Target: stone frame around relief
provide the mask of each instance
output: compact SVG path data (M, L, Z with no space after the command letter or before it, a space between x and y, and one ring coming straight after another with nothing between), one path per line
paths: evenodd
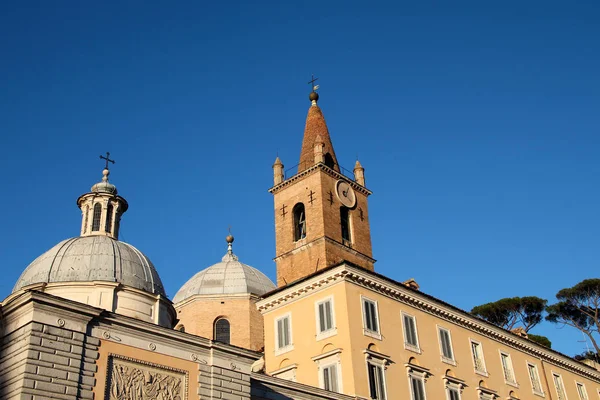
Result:
M175 378L175 381L171 380L170 382L176 382L178 378L180 381L180 393L179 397L161 397L167 400L184 400L188 399L189 383L189 373L188 371L167 366L137 359L117 354L109 353L107 361L105 392L104 400L111 400L148 399L154 399L158 397L154 396L148 397L145 393L139 394L134 397L129 396L123 397L121 396L117 397L113 396L112 390L113 386L116 381L113 372L115 365L122 365L139 370L138 376L143 377L146 382L149 376L154 381L157 377L151 373L160 374L164 381L167 378Z

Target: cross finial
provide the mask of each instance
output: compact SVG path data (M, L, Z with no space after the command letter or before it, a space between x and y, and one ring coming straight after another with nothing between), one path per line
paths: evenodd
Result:
M315 78L314 75L315 74L311 74L312 79L307 83L310 84L311 84L312 90L314 92L319 89L319 85L315 85L315 82L320 78Z
M106 152L106 157L100 155L100 159L102 159L106 161L105 165L105 169L108 169L108 164L109 162L113 164L115 164L115 161L110 159L110 153L108 152Z

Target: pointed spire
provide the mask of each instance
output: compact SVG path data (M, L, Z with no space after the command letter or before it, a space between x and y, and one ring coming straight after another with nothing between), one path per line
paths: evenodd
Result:
M354 174L355 181L359 184L364 187L365 185L364 169L358 159L357 159L353 170Z
M319 97L317 93L313 91L309 97L312 103L309 109L306 122L298 171L299 172L309 168L317 163L315 159L315 146L318 137L323 146L324 164L340 173L340 171L323 113L317 103Z
M274 185L276 185L284 181L284 166L279 157L277 155L277 157L272 167L273 168L274 178Z

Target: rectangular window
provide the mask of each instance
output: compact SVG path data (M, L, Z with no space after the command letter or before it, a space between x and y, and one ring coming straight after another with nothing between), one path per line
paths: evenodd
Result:
M460 400L460 393L458 389L448 387L447 390L447 394L448 400Z
M451 339L449 330L438 326L438 329L440 344L442 360L454 364L454 359Z
M368 374L370 394L371 399L376 400L385 400L385 384L384 380L383 369L381 366L369 363L367 365L368 370Z
M471 340L471 347L474 366L476 372L487 375L483 354L482 347L481 343Z
M416 322L415 317L404 313L402 313L402 317L404 333L405 348L415 351L420 352L417 333Z
M334 328L333 323L333 318L332 301L329 299L318 303L318 307L319 333L325 332L330 330Z
M363 298L363 310L364 324L365 330L370 332L379 333L379 325L377 311L377 306L375 302L369 299Z
M588 400L587 392L584 384L577 382L576 381L577 390L579 397L580 400Z
M553 379L555 387L557 394L558 400L565 400L567 399L563 383L562 378L559 374L554 374L553 372Z
M425 400L425 391L423 379L415 376L410 375L410 379L412 398L412 400Z
M500 354L501 358L501 363L502 365L505 382L515 384L516 382L511 359L509 354L501 352Z
M335 392L339 392L338 388L337 365L333 364L325 367L322 369L323 377L323 389Z
M527 366L531 383L534 394L543 395L543 391L540 380L538 372L536 366L528 363Z
M291 346L291 318L289 314L285 316L280 318L276 320L276 325L277 349L283 349L287 347Z

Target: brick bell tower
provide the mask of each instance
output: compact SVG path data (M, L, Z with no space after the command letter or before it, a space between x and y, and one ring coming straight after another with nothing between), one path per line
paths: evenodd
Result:
M311 105L308 111L297 174L286 178L281 160L277 157L273 166L274 174L274 185L269 191L274 195L275 215L277 284L280 288L319 270L344 261L348 261L371 271L374 269L368 213L368 196L372 193L365 186L364 169L357 160L352 178L344 175L338 164L326 123L322 111L317 104L319 97L315 90L319 87L315 86L309 96Z

